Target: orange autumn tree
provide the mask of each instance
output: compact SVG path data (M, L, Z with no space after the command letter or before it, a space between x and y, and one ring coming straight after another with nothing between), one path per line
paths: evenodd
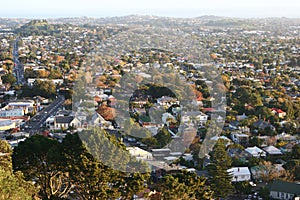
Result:
M98 107L97 112L98 113L106 120L109 121L115 120L114 119L116 116L116 112L114 108L112 108L105 104L102 104L102 105Z

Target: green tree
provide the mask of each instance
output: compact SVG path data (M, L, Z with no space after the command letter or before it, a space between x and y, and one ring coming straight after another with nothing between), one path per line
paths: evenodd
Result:
M27 200L32 199L32 198L36 193L36 189L33 184L32 182L27 182L23 179L23 175L19 172L13 173L12 169L11 158L12 150L9 145L6 141L0 140L0 195L0 199L18 200L29 199Z
M118 190L116 182L117 182L119 176L118 173L105 166L92 156L87 150L78 135L79 134L68 134L62 143L60 153L61 151L61 158L59 165L62 171L64 171L69 174L70 180L76 187L73 188L74 192L82 199L102 199L117 198L120 194Z
M214 192L214 197L217 198L223 197L223 198L227 196L233 192L233 187L231 183L232 179L232 175L228 172L227 171L231 166L232 165L232 161L227 152L226 151L226 147L223 140L219 140L218 141L210 154L210 163L208 166L208 172L210 176L209 181L211 188Z
M3 169L0 165L0 199L11 200L31 200L35 194L36 190L33 184L24 180L21 173L17 173L13 174L12 171L7 170Z
M252 187L249 183L248 181L244 181L240 182L235 182L234 185L235 189L237 194L250 194L251 192Z
M158 131L158 132L155 136L155 137L157 140L158 144L160 148L163 147L169 143L170 143L171 139L172 141L171 135L167 129L166 128L162 128L162 129Z
M300 145L297 144L293 146L292 151L292 158L296 159L300 159Z
M259 195L265 200L269 200L270 198L270 192L268 188L266 187L262 187L259 192Z
M171 174L164 176L162 180L156 185L156 189L162 192L161 197L161 199L198 199L205 200L212 199L213 192L211 191L209 187L205 185L206 179L202 177L197 176L197 174L192 172L185 171L174 174Z
M21 171L24 175L26 180L34 180L40 189L39 194L42 199L52 199L66 197L72 184L66 179L68 175L59 170L56 163L58 154L57 155L59 142L45 137L40 135L34 135L18 145L14 150L12 159L13 163L13 167L14 171Z
M3 83L8 87L5 88L8 88L13 85L16 81L16 78L12 75L14 74L9 73L4 75L1 77Z
M0 165L4 170L8 170L8 171L12 169L12 159L11 161L12 150L10 146L6 141L0 140L0 155L1 153L0 158L1 158L0 161Z

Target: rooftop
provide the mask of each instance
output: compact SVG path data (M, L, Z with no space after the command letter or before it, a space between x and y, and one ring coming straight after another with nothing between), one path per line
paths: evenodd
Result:
M281 180L276 180L271 184L270 189L270 191L275 191L282 192L286 193L295 194L299 196L300 194L300 184L293 183L289 182L279 181Z

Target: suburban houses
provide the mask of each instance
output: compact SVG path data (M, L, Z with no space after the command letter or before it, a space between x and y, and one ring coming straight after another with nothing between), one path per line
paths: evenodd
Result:
M88 195L80 198L85 199L94 192L93 199L109 198L109 192L114 193L110 199L146 199L146 195L168 195L156 199L179 199L179 196L171 196L178 192L187 199L204 199L194 195L207 194L207 199L299 199L300 163L300 63L299 22L282 18L278 21L270 19L263 21L252 19L247 21L226 19L216 20L212 17L186 20L169 18L131 16L124 20L118 19L88 19L90 23L73 24L71 19L56 20L49 22L45 20L20 21L14 27L15 31L3 31L0 25L0 104L0 137L12 150L13 170L22 170L25 162L52 164L35 174L27 174L30 169L22 171L27 181L34 181L36 188L47 187L41 192L42 199L58 197L74 199L87 191ZM272 22L284 26L284 30L275 31L267 25ZM208 58L197 57L202 53L195 45L204 47ZM125 184L116 189L116 180L125 180ZM137 167L131 161L147 167L143 172ZM41 152L40 160L33 162L37 155L33 151ZM116 165L127 169L121 172L114 169ZM86 189L87 179L95 188ZM0 156L7 156L5 148L1 148ZM51 181L44 184L40 176ZM133 172L126 178L123 173ZM107 162L102 164L103 156ZM132 185L136 188L130 191ZM103 190L103 196L98 192Z

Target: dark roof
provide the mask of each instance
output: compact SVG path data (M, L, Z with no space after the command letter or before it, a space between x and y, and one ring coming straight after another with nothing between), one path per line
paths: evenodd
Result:
M292 194L300 195L300 184L293 183L289 182L279 181L281 180L276 180L271 184L270 189L270 191L274 191L287 193Z
M69 124L74 118L74 116L56 116L55 119L56 123L62 123L67 124L65 123Z
M253 123L253 127L254 126L261 129L266 129L264 128L270 127L272 129L276 128L271 124L268 122L261 120L258 121Z

